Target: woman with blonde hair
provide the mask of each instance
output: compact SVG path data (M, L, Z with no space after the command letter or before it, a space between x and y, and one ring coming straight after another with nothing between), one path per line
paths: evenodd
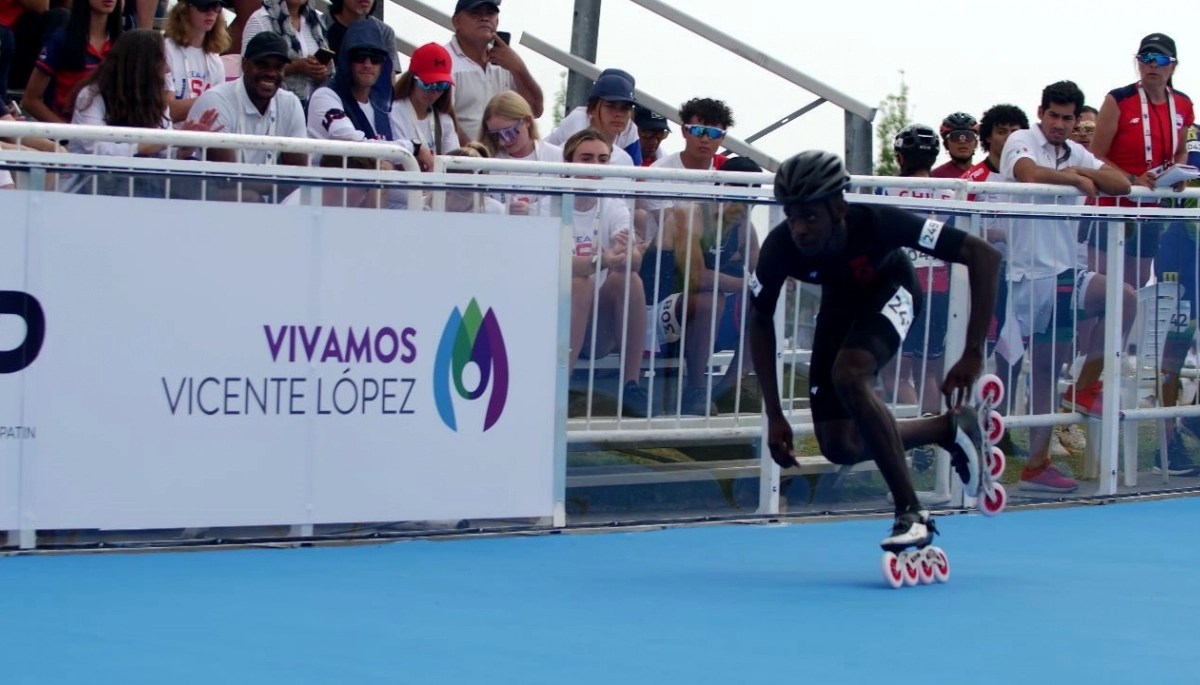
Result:
M504 205L493 198L480 193L463 190L450 190L446 192L445 211L455 213L478 213L503 215L505 211ZM470 142L465 145L447 152L446 156L486 159L490 157L488 150L481 144L477 142ZM488 173L483 172L464 170L449 170L448 173Z
M494 158L559 163L563 162L563 152L561 148L541 140L531 107L523 97L513 91L506 91L493 97L484 109L481 128L478 139ZM508 205L509 214L525 215L530 213L530 206L539 199L509 194L496 196L496 200ZM536 176L545 174L526 174Z
M171 121L178 122L185 120L196 98L208 89L225 82L225 66L220 55L230 44L230 39L222 12L224 0L179 0L168 13L164 31L166 60L168 65L167 98Z
M411 142L422 170L431 170L434 155L447 154L459 146L462 138L461 127L453 106L453 92L454 80L450 71L451 57L444 47L436 43L430 43L422 46L413 52L408 69L397 80L393 88L393 105L390 113L393 131L393 140Z

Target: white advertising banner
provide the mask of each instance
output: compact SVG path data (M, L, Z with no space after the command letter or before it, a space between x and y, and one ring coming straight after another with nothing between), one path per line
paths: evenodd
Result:
M45 314L46 335L38 358L19 372L0 375L0 422L37 430L33 439L0 441L7 465L13 443L24 448L24 480L34 491L20 493L36 528L148 528L549 516L553 510L553 422L558 292L559 229L557 219L152 200L0 192L0 217L21 216L27 203L53 200L53 207L29 213L24 283L10 283L10 270L0 271L0 291L18 290L35 295ZM11 397L23 396L14 419Z
M0 530L16 530L20 528L19 517L22 454L30 439L37 438L22 414L23 378L21 373L36 354L38 321L36 307L25 286L26 231L28 207L25 203L18 203L0 213Z

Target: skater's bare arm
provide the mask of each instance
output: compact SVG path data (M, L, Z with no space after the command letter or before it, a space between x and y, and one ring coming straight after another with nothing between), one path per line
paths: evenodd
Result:
M987 242L969 234L962 242L956 261L967 266L969 279L971 301L963 356L947 373L942 389L948 405L956 406L966 399L974 382L982 370L986 335L994 311L997 294L1000 262L1000 252Z

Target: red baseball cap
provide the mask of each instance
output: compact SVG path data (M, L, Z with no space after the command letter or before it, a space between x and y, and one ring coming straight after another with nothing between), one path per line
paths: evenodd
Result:
M442 45L435 43L427 43L413 52L410 61L409 71L426 83L434 83L447 81L454 85L454 80L451 74L451 58L449 53Z

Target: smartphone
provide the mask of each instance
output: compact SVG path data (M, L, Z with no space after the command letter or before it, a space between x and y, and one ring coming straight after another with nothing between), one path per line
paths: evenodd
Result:
M336 56L335 52L327 48L320 48L314 55L318 62L324 65L328 65Z
M502 31L496 31L496 36L500 38L505 45L511 45L511 33Z

